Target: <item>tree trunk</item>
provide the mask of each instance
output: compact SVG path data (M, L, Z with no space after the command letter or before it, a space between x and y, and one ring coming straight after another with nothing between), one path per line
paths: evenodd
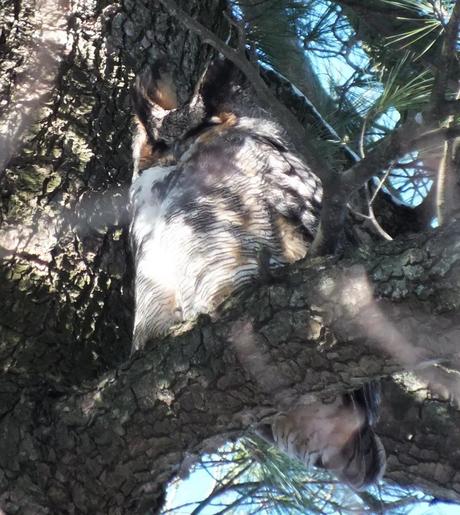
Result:
M4 366L24 370L31 374L50 375L70 385L95 376L127 359L132 327L131 277L125 230L127 195L132 172L129 93L135 72L162 54L168 55L180 71L176 77L182 101L190 96L210 51L166 14L156 2L127 0L122 4L84 3L72 11L67 7L59 19L59 26L67 26L58 43L50 47L37 28L38 13L43 12L52 28L56 25L53 15L59 7L54 0L9 2L2 11L5 41L1 64L9 81L2 92L5 109L3 120L8 121L8 111L21 113L24 105L28 106L30 89L50 89L36 99L21 133L4 132L3 148L23 146L1 177L0 252L3 259L0 271L0 294L4 301L0 309L0 322L3 328L0 357ZM217 32L223 27L221 2L209 1L183 2L187 9ZM45 67L52 55L55 66L38 76L34 75L40 52L50 54L38 67Z
M0 238L0 364L0 508L8 513L140 513L160 507L166 482L181 469L186 469L197 454L214 449L230 435L239 435L258 422L297 402L354 388L366 380L443 358L454 369L459 328L458 311L460 303L458 225L451 225L440 231L358 252L342 260L318 260L307 266L300 264L226 303L217 322L204 317L127 363L132 327L131 267L126 240L126 195L131 175L129 90L134 72L164 53L179 67L177 79L182 102L192 94L210 51L152 1L126 0L121 4L83 3L71 11L52 2L8 2L3 10L0 69L7 82L0 92L5 126L11 128L11 113L25 113L20 125L4 133L2 144L12 157L1 175ZM442 448L458 449L458 410L432 401L425 405L441 415L447 430L438 438L439 416L424 416L421 428L416 395L399 388L401 400L386 407L380 424L390 453L388 476L401 483L421 486L438 495L458 500L460 465L456 452L440 452ZM183 1L181 5L218 34L227 31L220 1ZM61 27L60 37L54 39L46 31L37 37L37 19L52 32ZM442 381L429 367L424 379ZM400 413L407 401L405 424L400 424ZM433 464L436 460L446 473L441 478Z

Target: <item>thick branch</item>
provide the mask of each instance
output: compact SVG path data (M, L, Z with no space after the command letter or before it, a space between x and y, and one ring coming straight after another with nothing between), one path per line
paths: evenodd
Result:
M432 146L441 145L444 141L456 138L460 135L460 126L448 127L432 130L428 130L411 120L407 122L380 141L373 150L366 155L366 157L347 170L343 175L342 181L345 192L353 192L365 182L377 174L399 158L415 150L428 146Z
M446 28L437 71L432 93L432 97L434 104L434 112L442 111L442 107L445 100L449 81L452 77L452 72L455 63L459 63L456 50L459 35L460 13L460 3L458 0L454 7L450 18Z
M228 302L216 323L204 317L189 331L182 327L177 334L155 343L149 350L103 380L73 391L21 375L6 374L1 382L3 414L0 426L0 464L4 474L0 476L0 501L7 512L14 511L19 499L33 499L34 505L60 512L77 507L80 511L95 513L141 512L160 503L164 482L188 464L194 455L214 448L230 435L237 435L254 424L299 401L308 402L312 394L320 396L354 388L368 378L384 375L431 360L445 359L458 353L460 293L451 278L460 273L459 237L460 226L456 225L406 242L394 242L374 248L375 259L360 255L345 261L318 261L307 266L299 264L273 281ZM456 492L456 485L448 483L446 487ZM434 314L443 305L445 314Z
M460 411L445 398L433 396L433 392L411 375L404 374L395 382L386 380L383 384L383 407L377 431L382 438L388 454L388 460L386 478L402 486L410 486L417 485L426 492L430 493L439 499L458 501L460 492L460 477L458 464L460 456L460 434L458 430L460 422Z
M439 118L439 113L442 113L446 97L448 93L447 89L454 65L458 60L456 49L458 38L460 19L460 3L458 0L455 5L445 31L445 35L440 55L440 63L436 75L432 93L433 111L434 115ZM454 146L452 142L446 141L444 145L442 158L439 163L436 181L436 202L438 223L442 225L445 221L451 217L453 212L458 208L457 203L458 199L455 194L458 187L456 183L455 171L453 166ZM450 116L441 121L441 124L446 127L451 127L454 123L454 117ZM456 92L458 100L458 87Z

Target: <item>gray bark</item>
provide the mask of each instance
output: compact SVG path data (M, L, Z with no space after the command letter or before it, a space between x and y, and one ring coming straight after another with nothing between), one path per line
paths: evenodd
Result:
M362 381L435 360L455 360L458 338L460 293L451 278L459 273L458 237L459 225L424 236L372 249L372 256L358 256L338 262L325 260L306 266L300 263L269 285L262 285L228 302L216 322L204 317L189 331L183 327L174 335L152 345L148 351L96 381L68 390L61 384L11 372L4 375L1 388L5 410L1 421L2 501L7 512L14 512L27 501L48 510L72 511L72 507L91 513L142 512L160 500L164 483L201 452L212 450L229 436L242 434L246 429L301 400L306 403L314 395L329 395L358 386ZM410 484L427 486L433 493L441 483L443 494L457 499L457 472L453 458L457 431L444 431L441 436L430 427L431 443L454 451L437 453L447 459L446 463L436 462L438 467L453 467L445 476L426 477L422 462L417 472L404 476ZM404 459L398 452L396 464L390 459L389 477L399 477ZM396 440L402 450L409 434L389 430L388 441ZM400 418L395 415L381 418L388 429ZM423 435L417 441L425 452ZM415 453L411 444L407 456Z
M368 378L384 376L440 358L457 370L458 307L460 302L458 237L460 229L455 223L439 231L359 251L345 258L302 263L228 301L215 321L205 317L151 347L128 363L132 318L131 281L124 212L131 171L128 92L134 72L163 52L176 61L181 72L176 78L183 101L191 94L209 51L152 2L126 1L122 4L83 6L68 19L69 47L59 43L53 58L58 64L52 90L38 99L22 130L15 134L13 157L1 177L0 232L0 363L0 508L8 513L140 513L160 507L165 483L181 469L186 469L198 453L214 449L229 436L238 436L277 411L315 396L327 396L359 385ZM410 409L400 425L402 400L386 406L381 426L390 456L388 476L403 484L419 485L431 492L454 499L459 498L456 455L439 449L458 449L458 411L450 405L426 402L439 416L423 417L424 425L409 430L418 437L408 441L408 430L418 422L415 396L407 388L398 390ZM4 109L17 106L22 78L30 72L25 54L33 55L35 45L28 24L40 5L32 2L5 3L4 48L0 63L7 72L7 85L1 89ZM218 2L183 2L183 6L218 33L226 30ZM437 450L438 463L449 472L439 478L433 457L423 453L426 448ZM443 380L428 367L423 380ZM440 419L447 429L440 433Z
M460 490L460 477L459 470L460 458L459 411L445 394L434 394L432 389L427 388L425 384L406 374L401 382L384 381L383 386L383 408L377 430L383 441L388 455L386 478L402 486L416 486L423 490L431 493L440 500L452 500L458 502Z

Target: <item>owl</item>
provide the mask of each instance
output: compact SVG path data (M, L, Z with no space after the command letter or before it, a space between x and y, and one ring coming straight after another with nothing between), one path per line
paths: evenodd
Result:
M134 178L130 191L131 214L130 235L135 271L135 316L132 352L140 351L148 340L164 335L176 324L191 320L204 313L212 313L231 294L251 284L268 270L285 266L305 257L317 229L320 213L322 192L320 180L290 148L281 129L268 114L254 104L248 88L228 62L216 62L200 89L201 115L194 127L171 141L161 135L168 133L167 124L182 107L178 103L171 69L167 63L160 62L137 78L132 92L136 126L133 143ZM378 390L371 384L353 393L340 396L330 403L318 402L278 414L271 423L260 427L259 434L288 454L309 465L329 469L342 481L357 489L361 489L381 478L386 457L381 442L373 430L378 402Z

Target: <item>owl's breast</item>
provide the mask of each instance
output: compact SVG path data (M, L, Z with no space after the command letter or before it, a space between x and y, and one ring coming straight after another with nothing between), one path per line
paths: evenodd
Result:
M268 266L279 266L303 258L308 246L308 234L301 222L301 215L295 219L293 206L300 205L299 212L308 212L301 189L294 197L293 181L304 184L301 177L279 180L287 161L270 159L270 146L264 147L246 134L235 132L201 139L192 145L174 167L153 167L144 171L131 187L132 220L131 234L136 270L136 321L135 336L141 331L144 339L163 334L179 321L192 319L201 313L210 313L233 292L250 283ZM284 203L273 201L279 197Z

